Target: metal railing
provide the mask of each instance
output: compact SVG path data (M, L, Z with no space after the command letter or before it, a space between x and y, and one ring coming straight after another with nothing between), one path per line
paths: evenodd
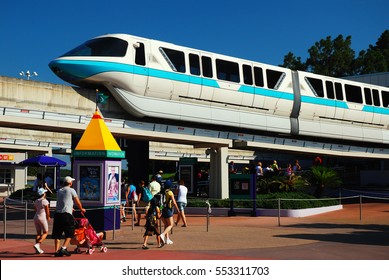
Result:
M9 230L12 226L12 233L21 236L27 236L36 232L33 223L33 216L35 212L33 204L31 201L23 200L16 200L7 198L3 200L2 210L3 220L3 240L7 240L7 235L9 232ZM99 210L104 209L113 209L113 216L112 223L109 227L112 228L112 240L116 240L116 232L119 228L118 229L116 225L117 217L117 213L120 209L120 205L115 205L111 206L89 208L86 208L88 213ZM135 207L134 203L132 207L124 207L124 211L131 217L131 226L133 231L135 226L134 221L134 213L137 211L143 211L142 214L146 214L144 213L145 207ZM209 202L206 207L207 207L207 232L208 228L210 219L209 215L211 214ZM53 207L50 207L50 212L55 210ZM160 223L160 229L163 225ZM79 212L79 210L75 210L75 212Z

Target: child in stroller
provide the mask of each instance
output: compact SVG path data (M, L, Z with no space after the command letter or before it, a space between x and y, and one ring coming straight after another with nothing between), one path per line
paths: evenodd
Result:
M75 218L76 226L74 237L71 241L71 244L76 245L75 253L82 253L82 247L86 248L86 253L91 254L94 252L96 247L100 247L100 251L105 253L108 249L107 248L102 241L104 233L100 232L101 233L96 233L96 232L91 225L85 216L82 218Z

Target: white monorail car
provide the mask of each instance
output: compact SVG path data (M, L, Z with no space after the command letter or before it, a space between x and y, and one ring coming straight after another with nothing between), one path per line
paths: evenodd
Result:
M237 127L270 132L316 137L325 137L337 139L389 144L389 88L360 83L303 72L218 54L124 34L111 34L94 38L54 60L49 65L53 72L62 79L75 85L97 88L101 85L107 88L127 112L138 117L150 117Z

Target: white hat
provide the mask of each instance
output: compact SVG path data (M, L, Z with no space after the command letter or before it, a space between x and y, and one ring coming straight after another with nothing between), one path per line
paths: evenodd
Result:
M75 181L75 179L69 176L67 176L64 178L64 182L66 183L70 183L74 181Z
M39 196L42 196L45 192L46 194L47 190L43 188L39 188L37 192Z

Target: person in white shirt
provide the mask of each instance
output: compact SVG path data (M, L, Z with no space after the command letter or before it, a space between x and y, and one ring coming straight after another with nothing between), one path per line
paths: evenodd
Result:
M187 196L188 190L186 186L184 184L184 180L180 179L182 180L179 180L179 185L176 190L177 196L177 204L180 210L177 215L177 220L175 223L177 226L180 221L181 218L183 222L182 228L183 227L187 227L187 222L184 210L187 204Z

